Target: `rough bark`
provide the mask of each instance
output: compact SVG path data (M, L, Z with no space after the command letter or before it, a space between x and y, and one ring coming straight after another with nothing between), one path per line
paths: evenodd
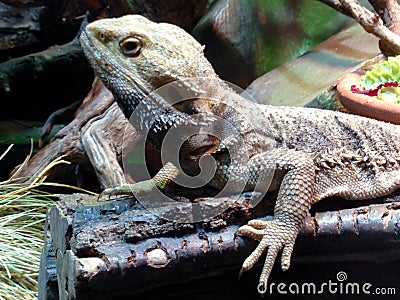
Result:
M220 216L197 224L168 222L151 213L130 199L100 204L96 204L94 199L83 195L64 196L49 212L47 222L48 246L55 247L42 262L41 282L48 282L40 286L39 299L45 299L43 295L51 293L45 287L55 283L50 279L53 271L51 259L54 252L60 299L115 299L135 295L171 285L191 281L234 270L238 272L244 259L256 247L256 242L234 237L236 230L250 219L262 216L267 219L271 217L272 204L268 201L254 208L249 207L249 199L244 196L236 200L220 199L229 202L226 212ZM386 201L400 200L398 195L379 199L379 204L338 210L318 212L308 219L300 234L295 249L292 268L296 268L300 262L318 262L342 260L383 261L399 260L397 235L399 234L400 206L398 202L388 203ZM182 210L190 212L191 203L182 203ZM171 208L165 207L165 214Z

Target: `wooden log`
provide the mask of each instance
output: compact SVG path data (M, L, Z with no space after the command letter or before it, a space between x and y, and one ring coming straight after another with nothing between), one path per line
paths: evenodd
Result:
M58 300L59 298L58 285L56 269L56 256L53 244L50 236L47 236L48 230L46 233L45 241L41 256L38 285L39 297L40 300Z
M104 86L100 80L96 80L91 91L84 100L81 106L75 114L75 117L72 122L58 132L53 138L51 142L44 147L30 159L20 172L18 176L30 179L43 172L43 168L57 158L62 156L73 165L82 165L89 164L94 168L99 184L102 189L119 185L126 183L126 179L120 164L121 160L121 153L124 134L130 134L132 146L140 139L140 137L122 114L114 100L112 95ZM68 168L64 165L49 170L48 175L49 180L65 182L66 177L65 172ZM69 172L74 176L75 172Z
M128 198L111 202L99 203L92 197L77 194L62 196L59 202L49 210L46 228L49 236L47 241L48 249L53 244L54 250L47 253L48 259L42 259L41 270L52 270L55 264L59 299L124 299L129 296L140 295L190 282L203 282L208 277L208 285L214 275L230 274L227 280L237 280L231 277L233 270L237 275L243 261L257 245L255 241L233 237L238 227L253 218L271 219L272 205L268 200L254 208L250 207L249 197L245 195L235 200L219 199L229 203L229 208L220 216L196 224L166 221L143 208L140 203ZM374 200L380 203L356 208L318 212L308 219L300 234L294 251L292 269L298 268L301 263L345 261L384 262L400 262L399 240L400 202L387 202L400 200L398 195ZM51 299L44 296L54 292L55 282L49 279L49 271L40 273L39 299ZM252 270L247 272L254 281L241 283L255 289L259 272ZM192 203L184 202L181 209L191 214ZM340 207L343 203L338 199L330 199L329 203L336 201ZM177 209L165 207L164 213ZM51 260L51 253L55 253L55 262ZM299 272L297 280L303 275Z

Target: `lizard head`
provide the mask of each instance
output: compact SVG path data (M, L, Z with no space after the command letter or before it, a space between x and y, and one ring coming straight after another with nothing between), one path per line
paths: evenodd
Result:
M82 47L96 74L112 92L118 90L118 94L129 93L129 89L135 89L136 96L146 95L165 84L176 80L195 77L216 77L212 67L203 54L203 47L189 34L182 29L174 25L165 23L155 23L140 15L127 15L122 17L97 20L87 25L80 38ZM129 82L129 87L123 85Z

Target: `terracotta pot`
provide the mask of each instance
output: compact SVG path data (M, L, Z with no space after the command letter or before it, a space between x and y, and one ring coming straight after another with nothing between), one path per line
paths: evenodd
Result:
M395 124L400 124L400 104L396 104L380 100L380 99L362 94L353 93L350 86L354 85L358 86L362 72L360 71L355 71L355 72L347 74L340 78L337 83L337 91L340 101L345 108L351 113Z

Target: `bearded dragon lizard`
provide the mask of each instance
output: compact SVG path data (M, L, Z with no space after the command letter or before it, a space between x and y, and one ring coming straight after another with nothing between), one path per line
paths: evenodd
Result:
M259 283L259 291L265 291L268 278L278 254L281 250L281 266L284 271L289 268L291 256L297 235L312 204L331 196L337 196L350 200L369 199L389 194L400 187L400 126L344 113L301 107L277 107L258 104L244 98L221 81L203 54L203 47L190 35L180 28L170 24L152 22L140 15L130 15L119 18L98 20L88 25L80 37L83 49L96 74L113 94L118 104L127 118L140 105L139 118L134 125L139 128L147 128L150 132L150 142L158 146L168 129L175 126L186 126L191 123L189 116L197 112L204 112L206 116L203 121L213 127L213 116L218 116L236 130L228 130L222 125L223 139L218 142L206 144L206 151L200 151L198 156L211 152L217 163L216 171L209 184L218 189L222 189L228 181L235 190L277 190L278 194L274 210L274 221L253 220L240 228L237 234L259 240L259 245L243 263L241 272L252 268L266 251L266 257ZM208 78L212 84L206 86L214 101L206 101L201 95L185 107L172 107L164 98L145 97L159 87L174 81L197 77ZM153 179L159 187L163 187L176 176L176 169L167 164ZM198 142L188 145L195 149L202 147L201 137ZM185 161L199 160L187 152ZM105 193L127 191L118 187ZM188 89L198 90L197 86L186 84Z

